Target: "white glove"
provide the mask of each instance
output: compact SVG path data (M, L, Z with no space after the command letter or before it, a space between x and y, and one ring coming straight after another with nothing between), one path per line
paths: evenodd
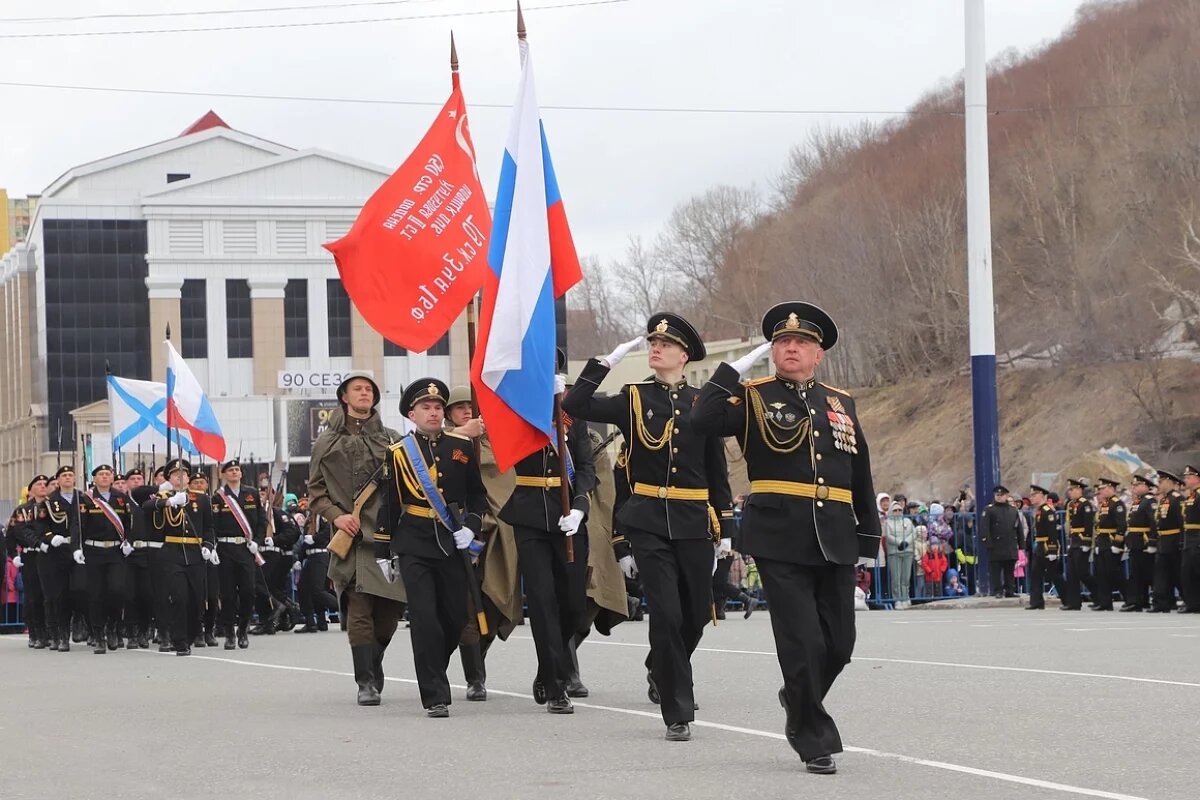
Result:
M274 545L272 537L265 537L264 542L264 547L273 547Z
M1056 554L1050 554L1046 556L1047 560L1052 562L1058 560L1059 556Z
M1087 553L1091 551L1091 547L1087 545L1082 545L1081 548L1082 552Z
M856 562L856 566L861 566L869 568L874 568L876 565L876 560L872 558L866 557L859 557Z
M718 552L719 556L732 553L732 538L721 538L719 544Z
M14 566L18 569L22 568L23 564L22 558L18 555L12 559Z
M78 549L74 551L73 556L75 563L79 565L85 565L85 558L82 549Z
M213 551L206 546L202 546L201 549L201 553L203 560L212 562L215 555Z
M133 554L135 548L128 542L123 542L120 547L122 554L127 557Z
M628 353L637 347L645 340L645 336L639 336L634 339L617 346L610 354L600 359L604 363L611 368L615 367Z
M299 561L295 561L292 566L292 570L298 572L302 570L302 563Z
M566 379L564 375L556 374L554 376L554 392L556 395L564 393L566 389Z
M720 560L719 546L714 543L714 554L711 571L710 575L714 576L718 566L719 558Z
M765 342L750 353L730 363L730 365L740 376L744 376L750 369L771 347L771 342Z
M178 507L184 505L188 502L188 496L187 492L175 492L167 501L167 506Z
M160 493L171 492L175 490L173 484L167 481L165 481L159 485L158 490Z
M1123 551L1122 548L1113 545L1110 549L1114 555L1121 555Z
M625 556L618 560L620 567L626 578L633 580L637 574L637 570L635 562L632 556Z
M1146 548L1146 552L1150 554L1154 554L1157 553L1157 547L1155 546L1149 546Z
M577 509L573 509L566 515L559 518L559 529L568 536L573 536L578 530L582 522L584 516L582 511Z
M51 537L50 543L50 547L58 547L66 543L67 539L60 535L56 534Z
M385 579L390 583L394 581L390 560L379 558L374 561L380 569Z
M467 549L474 539L475 533L468 528L463 527L453 533L456 548L460 550Z
M219 566L220 562L219 555L216 551L213 551L210 563L214 566Z
M39 552L44 553L49 552L50 547L47 543L43 542L37 548Z
M315 544L315 540L312 534L306 534L303 538L303 543L306 545L311 546Z
M248 549L252 554L256 554L259 552L259 548L256 542L250 540L247 545Z

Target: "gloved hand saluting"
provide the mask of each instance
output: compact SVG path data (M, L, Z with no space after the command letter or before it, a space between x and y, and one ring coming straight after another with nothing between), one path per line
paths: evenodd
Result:
M560 530L564 532L566 536L573 536L578 530L582 522L584 516L582 511L577 509L572 509L567 515L560 517L559 524Z
M644 340L645 336L639 336L634 339L617 346L610 354L600 359L604 364L610 368L614 367L631 351L640 345Z
M188 500L188 496L187 492L175 492L167 501L167 505L174 507L184 506Z
M78 549L73 552L73 557L76 564L83 565L85 564L85 558L82 549Z
M633 580L637 574L637 570L636 565L632 556L625 556L618 560L620 567L626 578Z
M751 368L771 347L771 342L766 342L756 348L748 354L730 363L730 365L740 376L744 376Z
M474 539L474 532L468 528L464 527L454 532L453 536L456 548L460 550L467 549Z

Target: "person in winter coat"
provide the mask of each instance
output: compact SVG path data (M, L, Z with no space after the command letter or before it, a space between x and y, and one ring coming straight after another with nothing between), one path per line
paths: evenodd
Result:
M909 587L911 579L914 559L915 529L911 520L903 516L903 507L897 502L892 502L883 526L883 537L885 545L892 598L896 609L906 609L911 605Z
M922 560L925 579L926 597L941 597L942 581L948 569L947 557L943 551L944 547L938 539L929 543L927 552Z
M980 543L987 548L992 597L1016 597L1013 569L1016 563L1018 551L1024 546L1020 514L1010 503L1008 489L1001 484L994 488L994 502L985 508L981 518Z
M952 568L947 570L945 578L946 583L944 590L944 594L949 597L960 597L967 596L967 590L965 586L959 582L958 570Z
M913 595L918 598L925 597L926 581L924 567L924 559L928 552L929 547L927 526L923 524L917 524L915 530L916 536L914 544L913 585Z

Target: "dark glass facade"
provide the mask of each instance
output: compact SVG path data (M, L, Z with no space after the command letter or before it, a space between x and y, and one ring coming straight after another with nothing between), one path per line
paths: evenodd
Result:
M227 354L228 358L253 358L252 310L249 283L244 279L228 279L225 281L226 295Z
M203 359L208 357L207 338L207 314L206 283L205 279L187 279L182 282L180 307L181 317L181 355L185 358L198 358Z
M328 348L330 358L350 357L352 353L351 322L351 310L350 300L342 284L340 279L327 279Z
M165 376L150 376L149 300L146 285L147 223L133 220L43 220L48 422L48 449L73 450L70 411L106 397L105 360L115 375L145 380L165 380ZM57 436L61 420L62 440Z
M304 358L310 356L309 337L308 288L306 279L289 279L285 287L284 310L285 358Z
M401 357L407 355L407 350L384 337L384 345L383 352L385 357Z
M433 356L446 356L450 355L450 341L449 332L430 347L426 354Z

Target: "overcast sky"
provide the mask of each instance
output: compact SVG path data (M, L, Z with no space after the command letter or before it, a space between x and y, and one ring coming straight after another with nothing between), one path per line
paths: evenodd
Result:
M674 206L718 183L765 187L812 127L885 119L960 73L964 61L962 0L607 0L529 0L524 6L542 106L726 109L735 113L545 109L542 115L580 255L619 256L629 234L655 234ZM519 68L512 0L419 0L367 3L351 0L338 8L192 16L14 23L14 17L177 12L237 8L238 3L201 0L60 0L45 4L0 3L0 81L183 91L425 101L429 105L378 105L113 93L0 86L0 185L16 195L40 192L68 167L174 136L211 107L234 128L297 148L318 147L394 168L408 155L448 93L448 36L453 27L462 64L462 78L485 188L493 194ZM1023 52L1058 37L1072 21L1081 0L987 0L988 57L1012 48ZM230 31L45 38L3 38L15 34L262 25L387 17L427 17L360 24ZM243 0L242 8L334 5L337 0ZM826 113L746 113L752 108Z

